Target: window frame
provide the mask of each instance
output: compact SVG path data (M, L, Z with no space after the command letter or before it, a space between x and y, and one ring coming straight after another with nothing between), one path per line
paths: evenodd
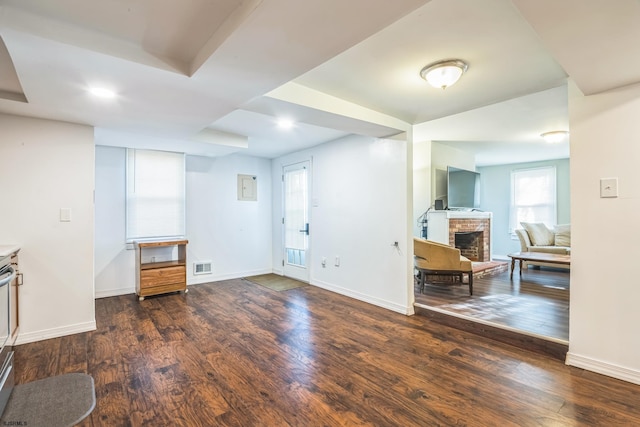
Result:
M557 224L557 211L558 207L557 192L557 173L556 166L552 165L527 168L515 169L511 170L510 177L511 185L510 194L509 217L509 232L512 239L517 240L518 238L514 230L522 228L519 222L542 222L551 228ZM516 196L517 180L527 178L532 178L533 173L538 173L547 169L550 180L549 188L550 192L548 196L551 203L547 204L524 204L516 205ZM532 209L538 209L543 208L548 205L547 211L547 215L543 215L545 218L536 217L534 212L534 219L528 219L518 218L517 207L524 207Z
M136 241L147 241L160 240L183 239L186 235L186 157L184 153L169 151L142 149L126 148L125 173L125 243L130 244ZM137 173L136 163L140 153L147 153L151 155L175 155L180 157L180 167L179 167L181 178L181 197L176 199L179 206L180 214L177 215L177 222L172 225L176 228L177 233L167 233L157 234L138 233L132 234L136 231L131 229L132 201L135 197L135 190L137 181ZM134 164L130 164L133 156ZM133 187L134 193L130 193Z

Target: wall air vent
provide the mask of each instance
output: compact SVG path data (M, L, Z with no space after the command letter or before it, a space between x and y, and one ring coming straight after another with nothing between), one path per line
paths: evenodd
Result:
M196 275L211 274L212 272L212 262L210 261L204 261L202 262L197 262L193 264L194 268L194 270L193 274Z

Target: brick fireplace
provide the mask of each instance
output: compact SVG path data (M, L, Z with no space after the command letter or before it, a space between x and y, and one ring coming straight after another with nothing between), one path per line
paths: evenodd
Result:
M472 261L491 261L490 248L490 218L449 218L449 245L460 249L462 255L467 257Z
M462 254L473 261L479 261L486 262L491 261L491 241L490 243L492 213L481 211L467 211L440 210L436 211L429 211L427 214L428 221L427 238L431 240L455 247L464 246L464 248L460 248ZM459 242L456 245L456 233L459 234L458 238Z

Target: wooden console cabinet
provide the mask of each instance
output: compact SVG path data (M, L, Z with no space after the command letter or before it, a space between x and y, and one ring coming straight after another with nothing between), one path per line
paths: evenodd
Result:
M135 242L136 252L136 292L141 302L146 296L155 295L179 291L188 292L186 284L186 246L189 240L173 240L169 241L157 241ZM174 256L172 260L155 262L155 257L152 257L153 251L162 248L171 248L177 246L177 257Z

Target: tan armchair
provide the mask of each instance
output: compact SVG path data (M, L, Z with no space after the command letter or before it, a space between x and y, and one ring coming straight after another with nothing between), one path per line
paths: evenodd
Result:
M426 277L428 275L445 275L458 277L462 284L464 274L468 275L469 294L472 295L473 289L473 277L472 264L470 260L460 254L460 250L450 246L432 241L414 237L414 264L420 275L420 292L423 293Z

